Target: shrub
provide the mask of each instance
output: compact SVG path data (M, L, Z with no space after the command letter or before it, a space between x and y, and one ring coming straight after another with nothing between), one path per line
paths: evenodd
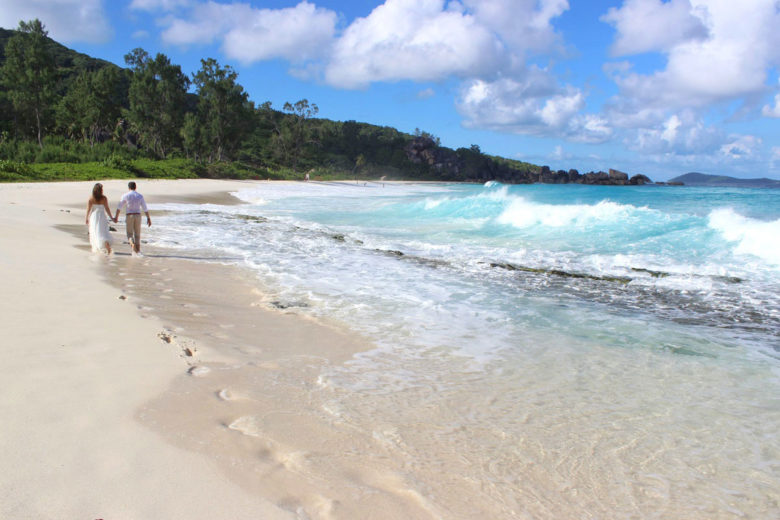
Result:
M101 163L104 167L128 172L131 173L138 173L135 167L131 161L125 158L114 153L105 158Z

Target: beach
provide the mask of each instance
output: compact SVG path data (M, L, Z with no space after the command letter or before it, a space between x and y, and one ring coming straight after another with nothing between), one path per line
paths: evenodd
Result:
M625 518L771 518L778 514L780 469L777 351L772 342L778 327L775 250L752 247L774 233L777 215L761 220L749 214L762 194L729 199L729 214L717 206L692 215L674 192L484 185L314 183L139 179L138 188L152 208L153 228L143 228L143 257L130 257L122 216L113 233L115 254L110 257L90 252L83 212L93 183L0 184L0 277L4 293L0 323L3 333L1 465L14 469L0 476L0 516L12 518L310 518L314 519ZM123 181L103 182L112 211L127 185Z
M116 225L116 255L111 259L90 252L83 212L93 183L6 184L0 187L0 255L3 295L0 322L3 332L3 389L0 406L4 419L1 433L3 475L0 481L0 516L7 518L207 518L298 518L295 506L281 507L240 485L211 458L186 449L152 430L142 416L150 413L147 404L183 378L194 378L188 371L199 364L182 351L183 336L170 333L162 319L144 310L143 299L122 288L123 279L108 279L125 269L153 280L166 271L168 281L187 285L189 277L214 275L216 271L200 272L198 262L154 256L132 258L123 239L123 221ZM267 343L273 347L284 345L297 355L307 355L312 345L333 345L334 356L343 343L316 329L296 326L289 317L266 312L259 325L274 323L280 337L268 336ZM225 182L138 182L148 201L193 196L215 201L240 184ZM208 358L208 343L195 334L186 341L197 359L224 362L218 355ZM110 181L104 183L113 210L125 183ZM188 415L181 421L192 421L202 403L189 399L186 404ZM165 286L155 296L170 296ZM209 401L225 402L214 394ZM294 483L288 491L294 496Z

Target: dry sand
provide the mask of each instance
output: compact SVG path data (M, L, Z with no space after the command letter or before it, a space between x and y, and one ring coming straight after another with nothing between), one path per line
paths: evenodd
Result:
M422 510L405 498L367 499L342 506L342 497L327 495L328 483L296 471L297 446L311 437L306 421L275 421L273 438L253 430L253 416L242 413L241 396L230 385L236 381L234 372L227 381L202 376L219 373L219 367L239 368L245 361L275 374L280 366L301 359L318 363L339 362L365 346L362 340L293 315L265 310L251 304L262 296L250 292L242 270L147 250L145 258L131 258L123 236L123 220L116 225L114 257L90 253L84 220L86 204L93 182L0 185L0 325L1 335L0 450L0 518L103 519L348 518L365 505L374 510L364 518L419 517ZM211 200L223 203L231 201L226 193L245 187L247 183L228 181L139 181L139 190L149 202ZM268 396L264 406L294 412L299 404L278 392ZM125 182L103 182L112 211L125 188ZM296 390L294 398L306 401L306 373ZM225 343L227 349L210 348Z

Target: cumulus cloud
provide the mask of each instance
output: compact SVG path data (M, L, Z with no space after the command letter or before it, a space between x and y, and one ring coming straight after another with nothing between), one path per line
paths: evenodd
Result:
M780 49L777 45L776 28L780 26L780 14L775 0L745 0L739 3L722 0L691 0L687 19L683 15L685 2L678 1L660 5L656 0L628 0L622 8L610 10L604 19L615 26L618 32L615 45L622 53L655 50L664 52L667 57L666 68L651 74L630 73L624 74L617 73L615 79L624 98L635 101L626 105L630 111L638 107L666 107L674 109L689 107L705 107L715 103L758 94L764 90L769 68L780 63ZM635 6L651 6L650 23L645 19L643 11ZM647 37L643 37L639 28L648 24L652 29ZM662 29L663 21L668 25L669 36L664 37ZM706 35L702 34L701 27L706 27Z
M438 80L453 76L464 78L487 77L500 72L505 74L522 69L528 53L550 50L560 40L550 21L568 9L568 0L468 0L446 2L442 0L388 0L365 17L356 19L338 39L325 70L325 81L335 86L346 88L362 88L373 82L405 80L422 81Z
M543 136L555 135L582 142L602 142L610 137L611 129L605 119L593 114L580 114L585 105L585 96L580 90L570 86L560 86L548 72L532 66L523 78L502 78L491 82L479 79L466 83L457 102L457 108L465 119L464 126L486 128L498 131Z
M35 2L28 0L4 0L0 14L0 26L10 29L16 29L20 21L27 21L37 18L42 21L52 38L64 42L84 42L99 43L107 41L112 36L113 32L103 7L103 0L40 0Z
M602 21L612 24L616 27L618 35L612 47L612 54L618 56L654 51L666 51L683 42L702 39L707 36L708 31L702 19L705 14L699 9L694 9L689 0L672 0L666 3L659 0L628 0L619 8L612 7L601 17Z
M179 7L185 7L193 4L195 0L132 0L129 7L132 9L150 11L169 11Z
M751 159L755 157L762 143L761 139L750 135L736 135L730 137L729 141L723 144L720 149L721 154L726 157L732 159Z
M693 111L687 111L677 114L673 114L655 127L637 129L635 140L628 143L631 149L644 154L656 154L689 155L705 154L717 152L727 141L727 137L721 130L714 126L705 124L697 117Z
M361 88L372 82L407 80L422 81L437 80L452 75L464 77L489 73L496 68L502 53L501 44L490 30L478 23L474 16L467 13L444 9L444 0L389 0L377 7L367 17L354 20L336 42L325 71L325 80L331 85L347 88Z
M222 39L223 50L228 57L247 63L276 58L283 58L297 64L323 55L330 48L334 36L337 19L336 13L304 1L293 7L280 9L258 9L243 3L225 4L210 1L195 6L191 11L188 18L174 18L162 34L163 40L170 44L185 45L213 42L216 38Z
M509 49L517 53L524 53L528 51L545 51L556 45L559 39L551 23L553 19L561 15L569 8L568 0L462 0L462 5L472 13L478 23L488 28L499 36Z
M769 105L765 105L762 110L762 115L773 118L780 118L780 92L774 96L774 106Z

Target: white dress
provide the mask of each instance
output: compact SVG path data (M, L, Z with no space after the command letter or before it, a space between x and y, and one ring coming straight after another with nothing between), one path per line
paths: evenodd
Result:
M108 252L105 246L106 242L112 245L113 241L110 231L108 220L103 204L95 204L92 208L89 217L89 235L91 247L93 252Z

